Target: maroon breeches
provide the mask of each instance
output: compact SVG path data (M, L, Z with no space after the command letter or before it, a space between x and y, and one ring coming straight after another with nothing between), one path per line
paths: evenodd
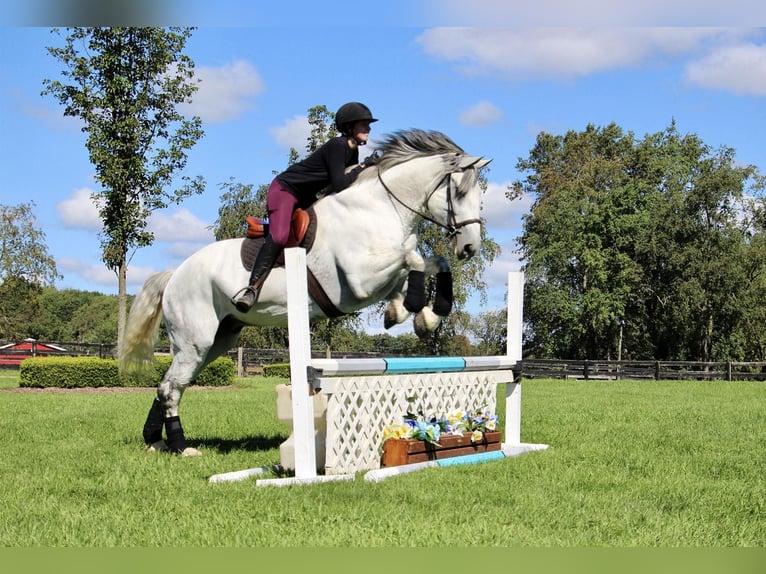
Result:
M298 204L298 199L288 191L284 189L277 179L273 179L267 193L267 209L269 221L269 232L274 243L284 248L287 244L290 233L292 215Z

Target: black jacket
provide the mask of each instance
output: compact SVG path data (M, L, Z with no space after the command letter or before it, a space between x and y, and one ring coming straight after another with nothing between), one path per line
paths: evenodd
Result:
M347 175L344 169L358 163L358 148L351 149L348 145L348 138L344 136L339 136L329 140L305 159L290 166L283 172L277 176L277 180L300 201L301 206L305 207L316 201L318 193L330 185L330 192L338 192L348 187L357 177L362 168L351 170Z

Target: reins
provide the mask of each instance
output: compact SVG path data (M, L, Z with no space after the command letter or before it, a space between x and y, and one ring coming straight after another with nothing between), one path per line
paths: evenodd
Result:
M481 223L481 220L476 218L457 222L455 212L453 207L452 188L452 176L455 172L447 173L427 196L425 201L426 205L439 188L444 180L447 179L447 215L448 221L446 224L442 223L425 213L423 213L408 205L393 192L383 180L380 169L378 172L378 179L388 194L400 204L411 212L436 225L446 230L450 239L460 233L460 228L475 223ZM472 167L476 162L457 171L462 172Z

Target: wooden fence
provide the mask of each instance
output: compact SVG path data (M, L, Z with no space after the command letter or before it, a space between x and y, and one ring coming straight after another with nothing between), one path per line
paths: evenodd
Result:
M766 380L766 362L730 362L658 361L629 361L561 360L524 359L522 365L522 377L527 378L570 378L586 380L718 380L726 381L743 380Z
M766 362L708 362L639 360L635 361L523 359L521 373L523 378L550 378L596 380L717 380L725 381L746 380L766 381ZM98 344L75 342L47 342L37 341L38 345L55 345L64 351L38 351L35 344L31 350L17 351L5 348L0 354L19 359L1 367L18 368L18 362L30 356L83 356L114 357L116 353L116 344ZM236 348L229 351L228 355L238 367L238 376L261 374L265 365L289 362L289 353L287 349ZM381 357L380 353L368 352L332 352L332 358L368 358ZM169 348L156 348L157 354L168 354ZM325 357L324 353L315 350L315 357ZM0 346L16 342L0 341Z

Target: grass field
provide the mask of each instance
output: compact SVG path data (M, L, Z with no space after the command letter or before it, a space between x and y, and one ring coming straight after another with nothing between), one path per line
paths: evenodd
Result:
M189 441L206 455L192 459L145 453L140 432L153 395L152 390L117 393L16 393L13 378L0 374L0 541L0 547L309 547L535 546L540 547L763 547L766 540L766 411L766 386L762 383L524 381L522 440L550 444L550 450L481 465L427 470L374 484L363 481L280 488L256 488L254 481L212 485L206 479L214 473L278 463L278 446L289 430L275 419L275 379L240 381L235 389L191 390L185 395L182 414Z

